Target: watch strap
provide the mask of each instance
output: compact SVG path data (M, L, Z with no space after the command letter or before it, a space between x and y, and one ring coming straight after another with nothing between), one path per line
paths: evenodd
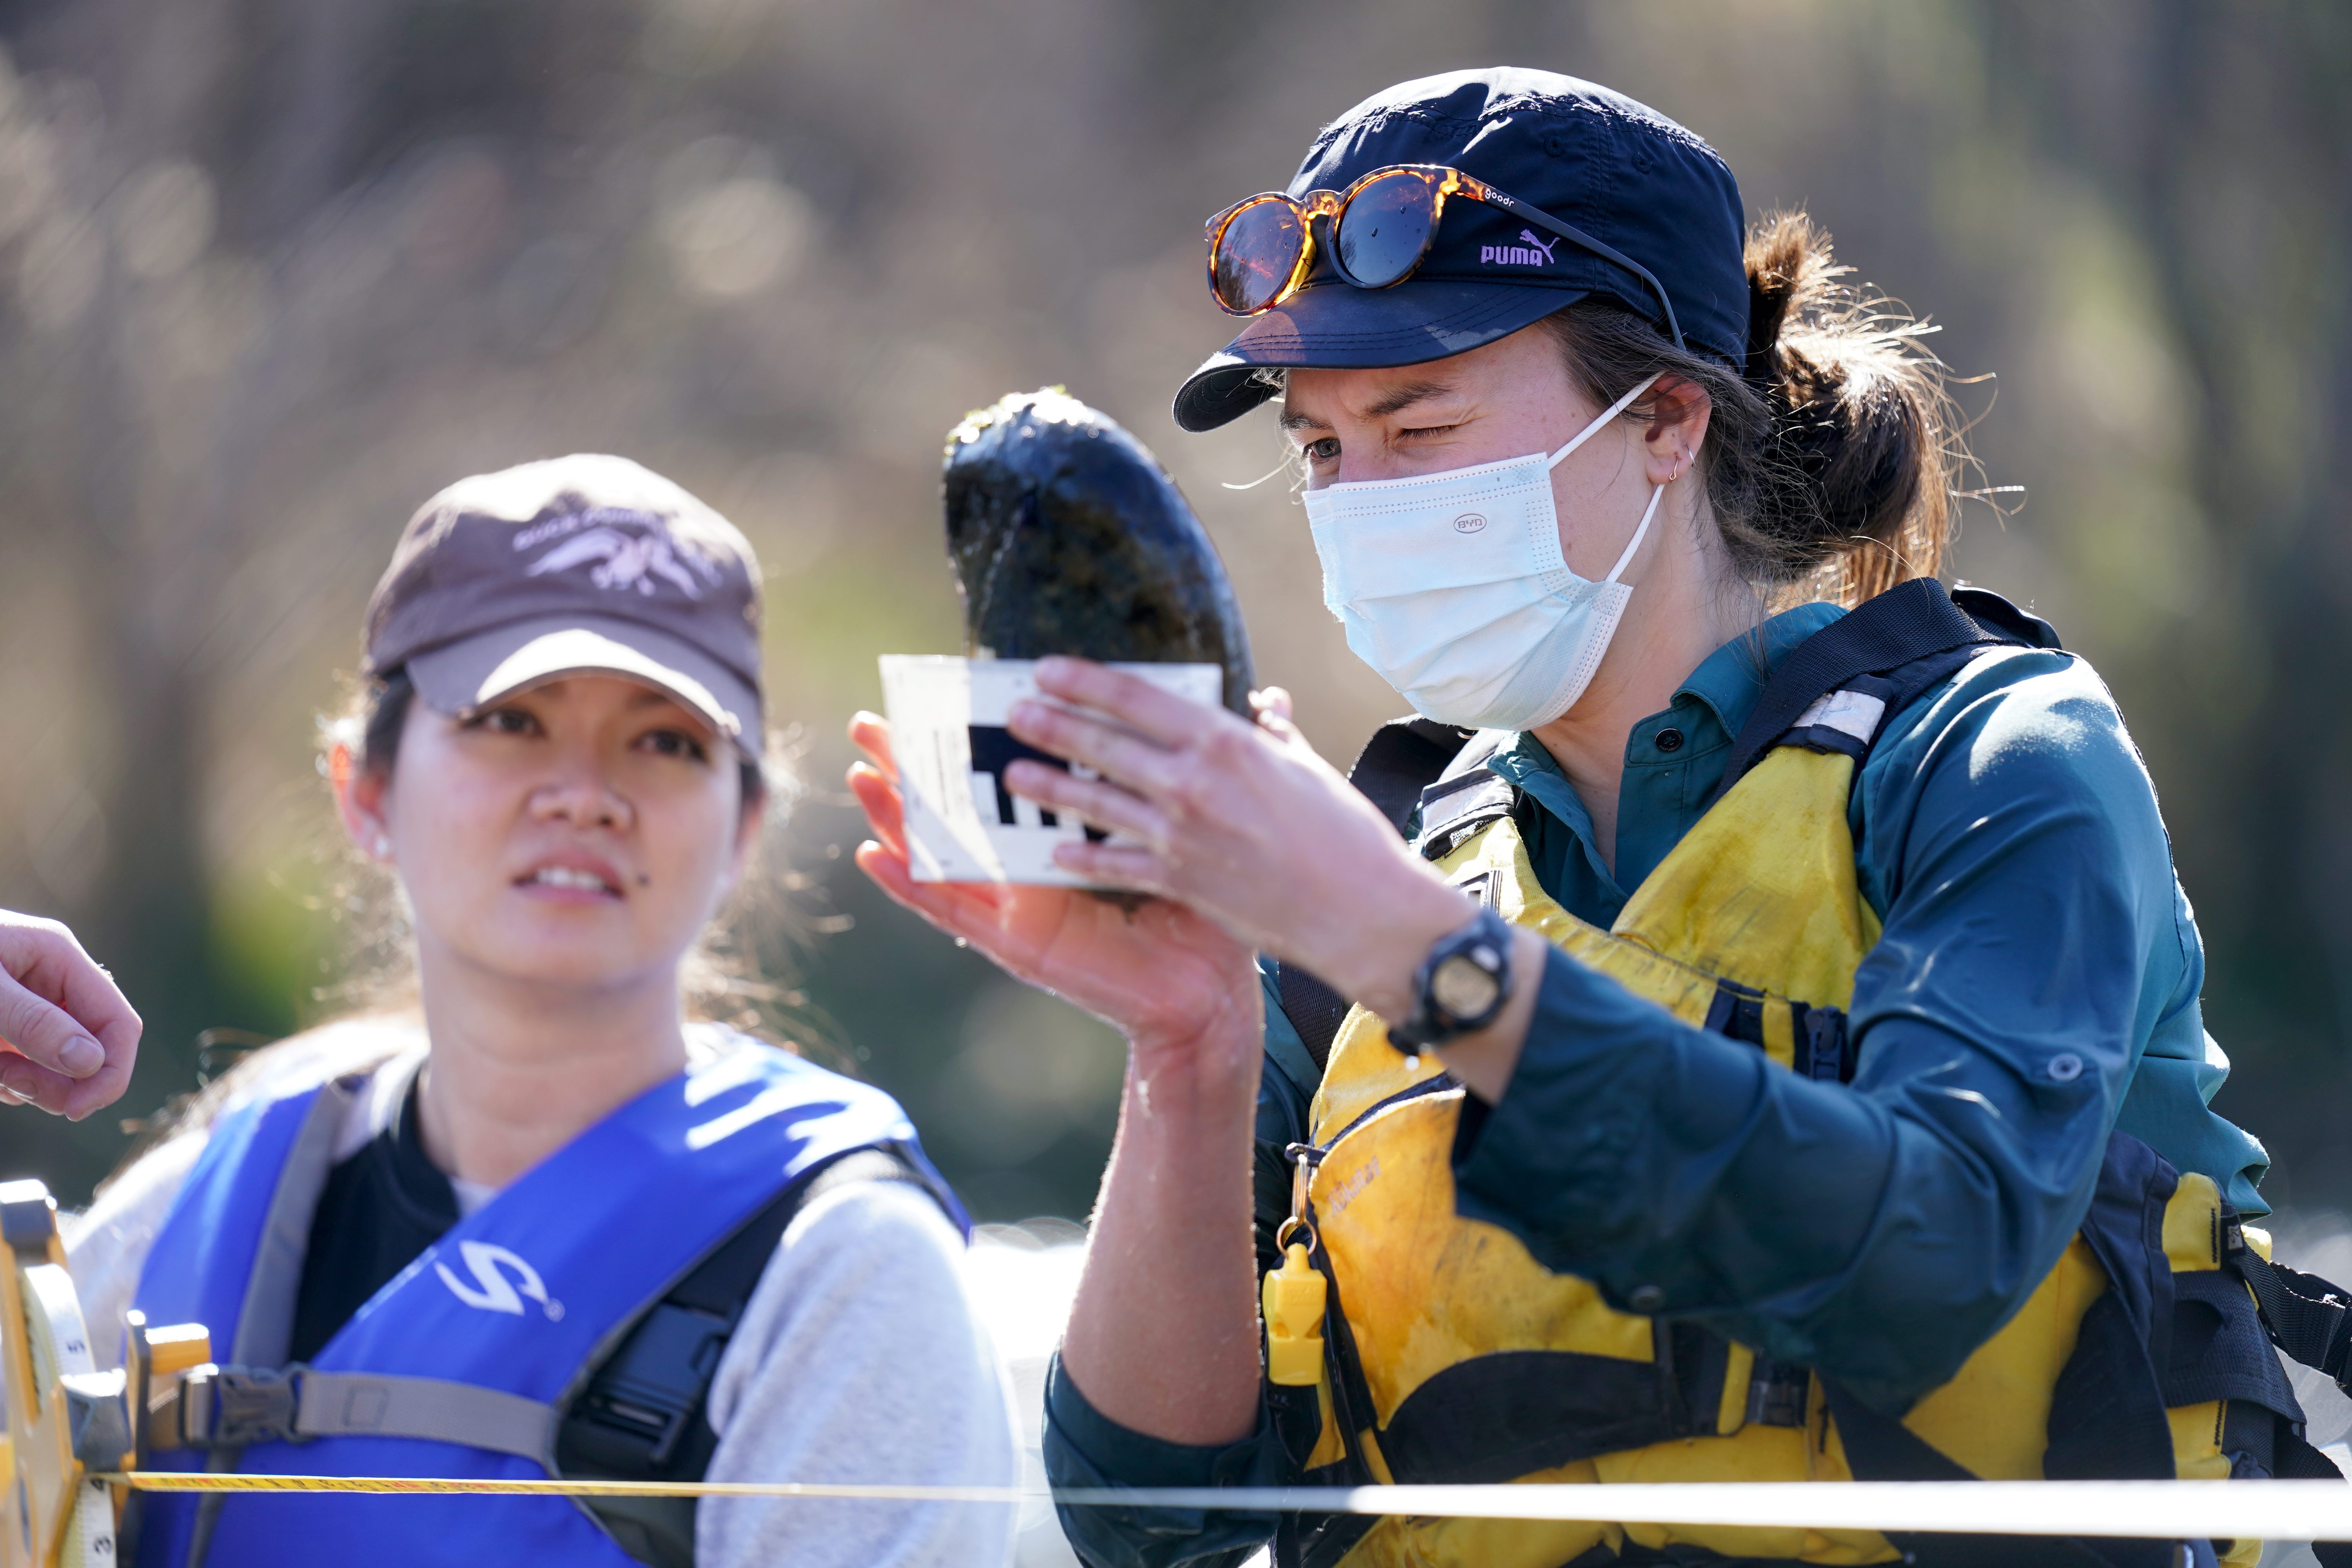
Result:
M1514 930L1495 910L1482 907L1468 922L1435 942L1413 978L1413 1012L1389 1030L1391 1044L1409 1052L1430 1048L1492 1026L1513 994L1510 956ZM1441 965L1457 957L1468 957L1494 976L1496 992L1488 1005L1474 1016L1459 1016L1447 1010L1435 995L1435 979ZM1491 954L1491 964L1481 960Z

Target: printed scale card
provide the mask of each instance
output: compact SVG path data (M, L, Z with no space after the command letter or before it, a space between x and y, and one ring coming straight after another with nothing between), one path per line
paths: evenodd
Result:
M881 675L899 775L912 879L920 882L980 881L1074 887L1087 885L1082 879L1053 863L1055 846L1104 833L1009 793L1001 780L1012 761L1025 758L1060 768L1069 764L1014 740L1005 726L1010 709L1023 700L1040 696L1034 681L1035 661L932 656L882 656ZM1218 665L1204 663L1116 663L1109 667L1139 677L1166 690L1213 707L1221 699L1223 677Z

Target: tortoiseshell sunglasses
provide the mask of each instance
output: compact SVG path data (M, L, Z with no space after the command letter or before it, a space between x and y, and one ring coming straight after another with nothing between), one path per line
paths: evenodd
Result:
M1296 295L1312 269L1316 250L1315 219L1328 219L1333 269L1343 281L1361 289L1387 289L1410 279L1431 250L1447 196L1457 194L1507 212L1643 279L1657 299L1676 347L1684 343L1670 300L1654 275L1630 258L1553 216L1457 169L1438 165L1397 164L1370 171L1341 193L1321 188L1298 200L1278 192L1259 193L1217 214L1206 223L1210 287L1219 307L1230 314L1254 317Z

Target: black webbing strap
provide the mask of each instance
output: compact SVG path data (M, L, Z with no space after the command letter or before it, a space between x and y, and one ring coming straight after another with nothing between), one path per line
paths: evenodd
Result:
M1282 1009L1298 1033L1307 1050L1318 1070L1325 1067L1337 1033L1350 1006L1332 987L1310 973L1286 963L1276 962L1275 975Z
M1952 589L1949 595L1953 603L1982 625L2011 640L2025 646L2053 650L2063 649L2062 641L2053 624L2020 607L2000 595L1978 586L1961 585Z
M2324 1373L2352 1396L2352 1293L2322 1279L2270 1262L2246 1244L2235 1215L2225 1216L2227 1260L2252 1289L2272 1339L2280 1350L2298 1363Z
M2014 640L2004 631L1993 630L1954 604L1940 584L1933 579L1912 579L1869 600L1800 645L1782 659L1734 742L1717 793L1729 790L1815 700L1861 677L1891 670L1938 654L1973 646Z
M1381 809L1401 834L1404 832L1423 788L1439 778L1475 732L1415 715L1382 725L1367 742L1348 774L1351 783Z
M2305 1441L2300 1431L2282 1424L2278 1431L2274 1474L2278 1479L2341 1481L2345 1478L2333 1460ZM2352 1542L2314 1542L2308 1547L2322 1568L2352 1568Z

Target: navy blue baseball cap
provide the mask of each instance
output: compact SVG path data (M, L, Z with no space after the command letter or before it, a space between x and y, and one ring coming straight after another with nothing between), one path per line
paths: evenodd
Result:
M1745 218L1737 184L1723 159L1697 135L1650 108L1593 83L1535 69L1496 68L1427 78L1397 85L1360 103L1318 134L1286 193L1297 199L1320 188L1341 192L1365 173L1398 163L1454 166L1616 249L1651 271L1664 288L1688 349L1739 366L1745 359L1750 302L1743 257ZM1185 381L1174 399L1174 419L1186 431L1214 429L1273 395L1256 372L1270 367L1380 368L1436 361L1496 341L1588 296L1610 299L1666 331L1657 295L1634 273L1492 205L1458 195L1449 198L1429 253L1407 280L1384 289L1359 289L1339 279L1328 263L1328 235L1318 232L1315 268L1297 295L1260 315Z

